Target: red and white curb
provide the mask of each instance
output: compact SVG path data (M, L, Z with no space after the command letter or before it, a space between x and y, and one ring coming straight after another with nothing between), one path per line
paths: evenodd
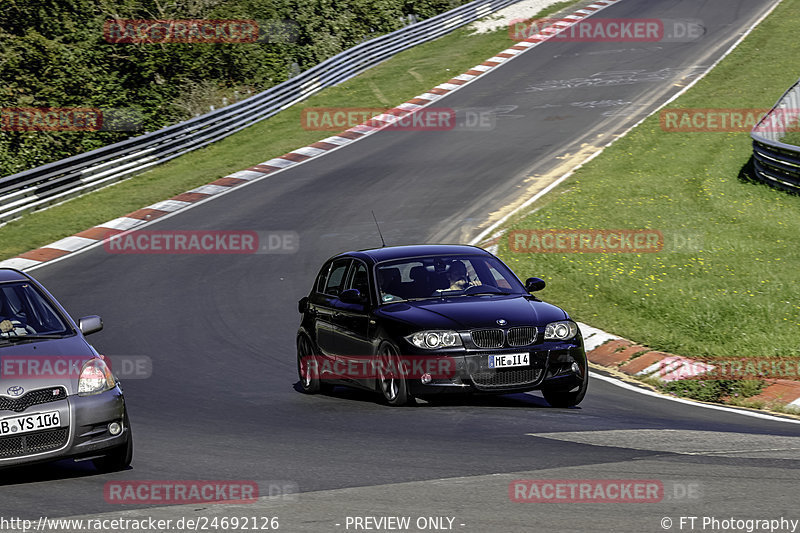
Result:
M22 269L32 268L83 250L117 234L130 230L164 216L189 208L194 204L225 192L244 184L260 180L283 170L316 158L374 133L393 124L407 115L425 107L541 43L581 20L622 0L598 0L598 1L554 22L551 26L503 51L463 73L404 103L361 124L335 135L227 176L169 199L146 207L39 248L0 262L0 266Z
M578 323L584 336L587 356L592 363L635 377L650 377L665 382L702 377L704 373L714 370L714 366L705 361L695 360L690 358L652 350L622 338L608 334L595 328ZM753 396L748 400L762 401L766 404L779 404L787 407L800 409L800 382L786 379L766 379L767 384L760 394Z

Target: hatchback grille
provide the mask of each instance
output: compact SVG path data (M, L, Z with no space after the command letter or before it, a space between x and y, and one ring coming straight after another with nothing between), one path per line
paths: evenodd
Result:
M25 456L57 449L62 447L66 444L68 437L68 428L59 428L57 429L17 436L5 437L0 438L0 458L8 458Z
M471 374L471 377L475 385L479 388L485 388L528 385L533 384L539 381L543 374L543 368L527 368L525 369L505 369L501 370L487 369L478 371Z
M504 341L504 331L500 329L485 329L481 330L475 330L471 332L473 342L480 348L498 348L503 347Z
M0 396L0 411L4 410L18 412L22 412L31 406L63 400L67 398L66 389L62 386L31 391L18 398L9 398L4 396Z
M509 329L507 336L509 346L526 346L534 343L537 335L537 328L528 326L526 327L516 327Z

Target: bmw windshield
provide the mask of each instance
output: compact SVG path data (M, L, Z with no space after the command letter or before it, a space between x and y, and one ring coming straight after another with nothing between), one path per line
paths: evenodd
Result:
M32 283L24 282L0 284L0 344L12 342L17 339L28 338L59 337L70 334L72 330L68 323Z
M481 255L467 256L446 255L411 258L376 264L376 272L381 303L467 295L488 294L511 294L526 295L527 293L518 279L505 265L494 257Z

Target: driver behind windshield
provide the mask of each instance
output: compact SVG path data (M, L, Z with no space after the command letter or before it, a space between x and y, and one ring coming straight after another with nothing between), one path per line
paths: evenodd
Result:
M469 281L468 279L466 267L462 261L455 260L451 263L447 273L448 280L450 284L448 290L465 290L472 286L478 286L482 284L479 280Z

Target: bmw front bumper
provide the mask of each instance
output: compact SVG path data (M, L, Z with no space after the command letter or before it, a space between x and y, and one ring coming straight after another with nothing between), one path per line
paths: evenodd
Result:
M569 389L581 384L584 374L588 369L585 352L582 344L560 343L551 342L522 349L518 348L509 348L493 350L462 350L458 353L450 352L446 353L428 354L432 357L444 357L453 361L456 370L451 374L438 376L432 375L430 381L415 376L407 381L411 393L423 397L441 394L476 393L501 394L532 391L546 387ZM500 368L490 368L489 355L516 354L525 352L530 355L530 364L522 367Z

